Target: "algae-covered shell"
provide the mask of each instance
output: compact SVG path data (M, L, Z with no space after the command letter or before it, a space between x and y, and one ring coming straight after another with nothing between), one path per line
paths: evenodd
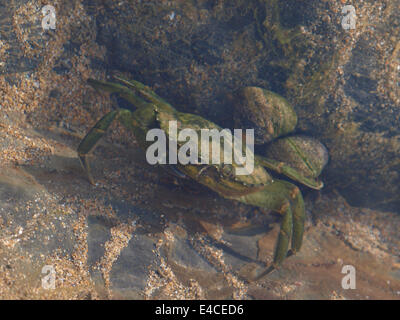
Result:
M293 108L286 99L277 94L262 88L254 87L245 87L237 92L235 103L235 124L237 128L250 129L254 129L255 139L255 144L263 144L269 142L278 137L289 133L293 131L297 124L297 116Z
M278 139L267 146L265 152L265 157L282 162L292 168L297 170L301 175L307 178L315 178L319 176L328 161L328 152L325 146L320 142L314 138L302 135L297 135Z

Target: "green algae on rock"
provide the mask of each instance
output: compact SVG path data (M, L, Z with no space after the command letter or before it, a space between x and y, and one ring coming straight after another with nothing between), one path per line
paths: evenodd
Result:
M255 144L263 144L269 142L276 138L289 133L293 131L297 124L297 116L293 108L286 99L275 93L267 90L256 87L247 87L240 90L239 91L235 100L235 126L238 128L251 128L255 130Z
M319 176L328 162L328 152L324 145L314 138L302 135L296 135L275 140L265 148L265 155L267 157L284 163L300 172L304 176L310 178L315 178Z

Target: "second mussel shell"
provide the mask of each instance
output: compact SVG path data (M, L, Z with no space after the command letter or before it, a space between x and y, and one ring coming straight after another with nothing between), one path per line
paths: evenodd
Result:
M293 131L297 124L297 116L293 108L285 98L273 92L257 87L245 87L237 92L234 105L235 109L235 126L238 128L245 128L254 129L255 141L256 144L263 144L271 141L280 136L285 135Z
M296 135L278 139L267 145L264 155L268 158L281 162L294 169L306 178L317 178L320 174L327 163L329 158L327 149L321 142L311 137L303 135Z

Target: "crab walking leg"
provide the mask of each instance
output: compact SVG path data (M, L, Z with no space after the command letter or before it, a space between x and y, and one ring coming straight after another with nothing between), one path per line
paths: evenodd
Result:
M286 257L288 252L290 239L291 239L293 227L293 216L290 203L289 202L285 202L282 207L279 211L283 216L280 227L280 231L278 237L274 254L273 262L273 266L276 267L280 265Z
M295 254L301 249L304 231L305 217L305 210L303 198L301 193L299 189L295 187L292 192L291 197L292 197L291 202L293 218L293 231L291 244L291 248L288 254L288 256Z
M126 85L126 86L135 91L140 93L140 94L151 102L157 104L155 105L159 105L161 104L165 107L169 108L172 106L162 98L159 96L147 86L138 81L134 80L129 80L125 79L120 76L114 75L114 78L120 81Z
M92 176L88 160L88 155L90 151L94 149L99 140L103 137L111 123L116 119L126 118L131 116L131 112L126 109L117 109L119 110L112 111L108 113L99 120L89 131L83 139L77 149L78 155L81 163L88 176L88 178L91 184L95 184Z
M125 86L120 84L97 80L92 79L88 79L87 81L91 86L97 90L102 91L106 91L112 93L117 93L123 98L130 102L137 108L145 107L148 103L136 95L134 91Z
M266 186L260 191L240 197L236 200L252 205L255 205L273 210L283 215L280 228L280 231L276 245L272 265L255 278L254 280L258 280L273 271L283 262L286 257L299 251L301 247L304 230L304 215L305 215L303 199L300 190L294 185L288 182L280 180L275 180L274 182ZM291 248L289 252L289 244L291 241Z
M290 204L287 201L282 208L283 212L283 216L282 221L280 226L280 230L276 244L273 261L271 265L253 279L253 281L259 280L278 268L287 256L288 252L290 239L292 235L293 225L293 216Z

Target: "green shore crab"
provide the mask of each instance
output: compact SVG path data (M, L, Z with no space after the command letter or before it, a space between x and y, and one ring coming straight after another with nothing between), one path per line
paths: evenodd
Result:
M260 88L247 87L237 100L241 108L246 108L248 117L244 121L262 128L264 126L266 135L263 135L261 130L256 130L256 142L272 141L266 148L264 155L254 154L254 170L249 175L236 175L234 169L240 165L234 161L230 164L173 164L173 170L192 179L216 192L222 197L281 213L282 219L272 264L253 279L259 279L279 267L285 258L298 252L301 248L304 230L305 212L302 194L297 186L285 180L273 178L266 168L316 190L323 188L323 183L317 179L327 161L327 152L324 146L316 140L306 136L289 136L277 139L293 130L297 123L297 117L292 107L280 96ZM177 121L178 131L189 128L199 132L203 129L212 129L223 130L218 125L197 115L179 112L149 88L138 81L125 79L115 76L120 83L116 83L89 79L88 83L97 90L118 94L137 108L133 111L121 108L110 112L101 118L87 134L78 147L78 156L90 182L94 184L87 157L113 121L117 120L134 133L139 145L145 150L151 143L145 140L147 132L153 128L163 129L169 137L168 121ZM254 123L254 119L258 119L257 113L264 117L264 123ZM261 139L257 138L257 131L261 134ZM184 144L178 141L178 145Z

